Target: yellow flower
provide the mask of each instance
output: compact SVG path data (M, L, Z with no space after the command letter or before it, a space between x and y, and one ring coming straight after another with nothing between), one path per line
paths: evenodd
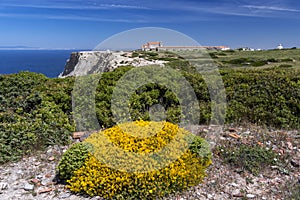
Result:
M191 186L201 183L205 175L205 169L212 163L208 157L206 162L197 155L188 150L186 151L178 158L177 157L177 149L182 148L179 141L174 141L174 150L170 150L168 154L173 157L177 158L174 162L160 168L159 170L142 173L121 171L111 168L99 159L107 160L111 160L116 163L121 162L119 158L126 158L127 162L121 163L126 167L130 168L130 163L132 163L142 170L142 166L147 166L147 169L153 169L153 165L159 165L161 160L165 157L153 158L152 162L142 160L127 154L111 152L109 146L104 146L102 141L105 134L113 144L126 151L147 155L153 152L159 151L176 138L180 140L185 137L175 137L178 135L187 137L190 133L174 124L167 122L153 122L137 121L122 124L105 130L101 133L95 133L91 135L84 142L92 144L94 150L81 168L74 172L73 177L67 181L69 189L74 192L85 193L92 196L97 195L109 199L117 199L118 195L124 198L129 198L133 196L144 197L141 199L156 199L158 194L160 198L168 193L186 189Z

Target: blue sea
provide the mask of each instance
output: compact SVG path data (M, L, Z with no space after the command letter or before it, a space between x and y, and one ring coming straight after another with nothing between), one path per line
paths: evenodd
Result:
M41 73L51 78L57 77L64 69L67 59L69 59L71 52L78 51L80 50L0 50L0 74L8 74L17 73L21 71L27 71Z

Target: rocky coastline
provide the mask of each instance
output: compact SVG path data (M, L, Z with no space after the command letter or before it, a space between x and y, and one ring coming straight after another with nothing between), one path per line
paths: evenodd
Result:
M168 61L156 60L148 60L144 58L140 57L132 57L133 52L115 51L81 51L79 52L75 52L71 53L70 58L67 60L64 71L58 76L61 78L72 76L80 76L97 73L112 71L116 68L123 66L131 66L138 67L150 65L158 65L162 66Z

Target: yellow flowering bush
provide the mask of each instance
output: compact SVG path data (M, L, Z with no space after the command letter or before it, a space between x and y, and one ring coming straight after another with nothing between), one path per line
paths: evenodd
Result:
M175 125L168 122L156 122L136 121L119 125L91 135L83 142L93 146L93 152L88 153L88 156L84 164L74 172L71 178L67 180L68 188L75 193L87 194L91 196L97 195L107 199L154 199L161 198L171 193L184 190L190 187L201 183L205 175L205 170L211 163L211 154L208 145L206 141Z

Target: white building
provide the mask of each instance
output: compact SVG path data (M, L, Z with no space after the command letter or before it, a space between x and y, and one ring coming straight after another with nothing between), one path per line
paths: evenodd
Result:
M277 49L281 49L279 50L283 49L282 43L281 45L280 43L277 47Z
M158 47L162 47L162 42L147 42L146 44L142 45L142 50L146 51L151 50L157 50Z

